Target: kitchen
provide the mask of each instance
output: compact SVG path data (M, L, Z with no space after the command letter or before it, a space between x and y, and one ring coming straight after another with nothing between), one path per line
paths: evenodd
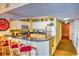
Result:
M51 17L47 16L49 17L41 17L29 19L24 18L24 19L17 20L13 20L12 18L12 20L8 20L9 24L9 26L8 31L2 31L1 30L1 34L2 32L4 33L0 35L2 35L8 37L9 39L13 39L12 38L16 40L17 41L19 41L26 45L30 45L36 48L37 50L37 52L31 51L33 52L31 52L33 56L36 52L37 55L49 55L50 53L49 54L50 46L49 48L50 44L50 40L55 40L53 39L56 34L56 18ZM54 53L54 50L50 50L53 51ZM53 48L56 49L56 47ZM5 33L7 34L4 34Z

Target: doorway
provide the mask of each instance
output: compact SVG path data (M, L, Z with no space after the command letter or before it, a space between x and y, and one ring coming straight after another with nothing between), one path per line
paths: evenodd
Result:
M69 39L69 25L71 24L67 23L62 23L62 38L65 38Z

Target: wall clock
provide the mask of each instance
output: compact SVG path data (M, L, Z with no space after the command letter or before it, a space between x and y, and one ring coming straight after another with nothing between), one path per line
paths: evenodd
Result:
M0 31L6 31L9 27L9 21L8 23L7 19L3 18L0 18Z

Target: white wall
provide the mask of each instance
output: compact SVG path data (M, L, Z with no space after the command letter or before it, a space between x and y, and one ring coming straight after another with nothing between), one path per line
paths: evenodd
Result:
M76 30L77 38L76 42L78 42L76 44L77 48L76 46L77 50L77 51L79 55L79 20L76 20L76 24L77 28L76 26L77 32Z
M70 23L70 39L72 40L75 47L79 55L79 20L75 20L71 22Z

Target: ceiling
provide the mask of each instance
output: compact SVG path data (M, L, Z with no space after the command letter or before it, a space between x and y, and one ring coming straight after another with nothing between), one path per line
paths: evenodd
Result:
M9 11L16 8L26 5L25 3L19 3L21 4L13 3L0 3L0 14L1 14L5 12Z
M6 12L7 13L1 14L0 18L2 16L10 17L10 19L13 15L15 18L19 18L26 17L24 18L33 17L47 16L53 16L59 18L59 19L70 18L78 17L79 15L79 3L31 3L26 5L25 5L21 7L16 8Z

